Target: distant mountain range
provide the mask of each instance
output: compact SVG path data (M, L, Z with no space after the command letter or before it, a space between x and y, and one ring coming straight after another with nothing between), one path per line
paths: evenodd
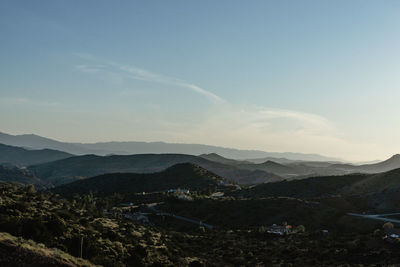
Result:
M235 159L262 159L266 158L270 159L275 158L279 159L282 158L292 160L315 161L340 161L339 159L327 157L315 154L309 154L286 152L268 152L257 150L243 150L206 145L198 144L178 144L159 142L113 142L91 143L71 143L58 141L32 134L16 135L12 135L4 133L0 133L0 143L13 146L18 146L33 149L51 149L58 150L77 155L91 154L102 155L116 154L120 155L141 154L153 153L155 154L168 153L196 155L212 153L216 153L224 157Z
M398 168L400 168L400 154L396 154L387 160L381 162L370 164L357 165L345 164L335 164L330 167L338 169L348 172L374 173L383 172L384 172Z
M400 168L400 154L395 155L388 159L377 163L356 165L331 162L311 161L296 161L285 159L277 159L271 160L267 158L267 161L255 160L249 160L243 161L228 159L213 153L211 154L204 154L199 156L210 160L233 166L239 169L254 170L261 170L269 173L273 173L287 179L300 179L310 177L333 175L341 175L355 173L375 173L386 172L395 169Z
M202 154L198 156L183 154L147 154L125 155L111 155L107 156L91 155L75 156L70 153L49 149L34 150L0 144L0 164L22 167L26 166L29 171L45 185L58 185L103 174L120 172L129 173L149 173L162 171L176 164L183 163L191 163L196 164L226 178L241 184L256 184L277 181L299 179L318 176L341 175L353 173L376 173L389 171L400 167L400 155L395 155L387 160L372 164L355 165L332 162L312 161L301 161L276 159L278 161L267 160L260 163L255 163L250 160L238 160L227 158L215 153Z
M0 164L8 164L20 166L25 166L49 162L70 157L74 155L65 152L54 150L49 149L33 150L29 150L19 147L12 146L0 144Z
M77 180L108 173L152 173L162 171L176 164L183 163L192 163L198 165L223 177L242 184L254 184L282 180L283 178L278 175L266 172L262 170L251 170L241 169L234 166L211 161L198 156L179 154L139 154L137 155L119 155L103 156L91 155L77 156L42 164L30 166L28 169L43 181L57 185L63 184Z

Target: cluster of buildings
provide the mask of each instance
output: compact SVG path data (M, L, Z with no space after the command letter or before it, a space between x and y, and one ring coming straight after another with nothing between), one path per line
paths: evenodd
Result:
M285 224L281 225L274 224L271 226L266 228L266 232L271 234L282 235L280 236L286 235L292 233L292 226L290 225Z

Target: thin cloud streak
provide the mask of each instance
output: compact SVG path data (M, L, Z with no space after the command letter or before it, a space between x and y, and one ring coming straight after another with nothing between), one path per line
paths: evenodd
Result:
M60 108L58 107L63 107L63 104L56 102L46 101L28 98L22 97L5 97L0 99L0 103L4 105L25 105L25 106L29 105L45 107L55 107Z
M215 103L222 103L222 105L215 105L201 114L207 116L200 117L194 122L181 121L177 122L167 112L160 118L160 114L152 114L156 116L149 124L149 119L138 124L142 125L134 129L138 137L153 140L161 140L173 142L200 143L205 143L230 147L261 149L271 151L297 151L311 153L323 153L329 151L343 152L356 148L359 153L348 154L349 158L361 158L366 151L376 148L375 144L366 145L348 141L330 120L317 114L293 110L273 108L258 106L242 106L237 104L229 103L217 95L203 88L180 79L163 75L129 65L125 65L100 59L93 56L84 54L81 58L93 64L79 65L75 68L84 73L116 75L122 80L132 79L169 85L184 88L206 97ZM143 130L143 137L138 133L138 129ZM332 152L331 157L340 155Z
M154 73L146 70L119 64L113 63L112 65L116 66L121 70L129 73L131 78L150 82L154 82L171 85L177 86L189 89L202 95L207 97L216 102L226 102L225 100L215 94L196 85L188 83L183 80L167 76Z
M85 73L90 73L94 74L104 72L114 75L118 74L122 76L137 80L164 84L169 85L176 86L190 90L206 97L216 103L222 103L227 102L217 95L201 87L187 82L183 80L172 77L159 74L146 70L132 66L120 64L119 63L104 61L95 57L91 55L86 54L76 53L76 55L83 59L90 61L102 62L104 64L95 64L91 65L81 64L74 67L79 71Z

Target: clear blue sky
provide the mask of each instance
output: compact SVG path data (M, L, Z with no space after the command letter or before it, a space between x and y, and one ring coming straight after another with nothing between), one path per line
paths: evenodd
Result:
M400 1L265 1L13 1L2 0L0 7L0 131L14 134L33 133L65 141L84 141L133 140L201 143L240 148L317 153L353 160L382 159L400 151L400 48Z

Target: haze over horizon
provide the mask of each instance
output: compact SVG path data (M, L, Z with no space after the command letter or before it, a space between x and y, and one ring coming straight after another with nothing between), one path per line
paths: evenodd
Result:
M122 2L118 5L108 1L43 1L37 2L1 1L0 6L0 132L12 134L34 134L62 141L75 142L126 141L160 141L174 143L193 143L264 151L313 153L355 161L385 159L400 152L399 133L400 65L400 1L338 1L332 2L310 1L254 1L250 4L238 1L164 2Z

